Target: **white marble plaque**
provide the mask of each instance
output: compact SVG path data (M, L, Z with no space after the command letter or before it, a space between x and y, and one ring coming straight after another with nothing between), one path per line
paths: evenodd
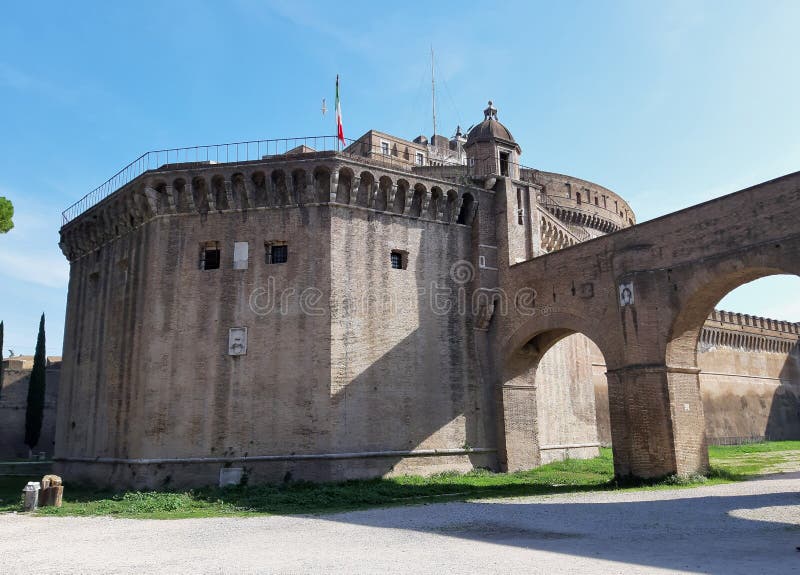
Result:
M228 354L232 356L237 356L246 354L247 348L247 327L236 327L229 329L229 340L228 344L229 348Z
M634 288L632 282L624 282L619 285L619 296L620 306L622 307L634 305Z

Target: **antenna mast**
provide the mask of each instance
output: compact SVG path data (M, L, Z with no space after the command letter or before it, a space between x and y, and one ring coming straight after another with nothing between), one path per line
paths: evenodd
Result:
M436 113L435 90L434 60L433 48L431 45L431 68L432 90L432 104L433 126L433 136L432 140L435 140L436 132Z

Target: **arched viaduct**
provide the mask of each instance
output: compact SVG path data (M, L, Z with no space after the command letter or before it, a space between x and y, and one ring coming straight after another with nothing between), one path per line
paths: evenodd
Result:
M500 392L501 436L500 456L509 470L530 467L530 445L537 445L529 402L521 401L527 390L535 389L537 363L554 343L572 333L583 333L598 345L606 359L615 472L619 476L656 477L671 474L704 473L708 463L696 354L698 338L706 318L723 295L742 284L770 274L800 274L800 171L606 236L501 269L500 286L508 300L505 313L496 312L490 335Z

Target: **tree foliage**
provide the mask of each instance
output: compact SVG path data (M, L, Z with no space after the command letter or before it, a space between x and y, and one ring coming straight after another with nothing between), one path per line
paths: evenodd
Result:
M11 230L14 226L12 219L14 214L14 208L11 201L4 197L0 196L0 233L6 233Z
M46 362L45 339L45 316L43 312L40 320L39 329L32 370L29 383L27 401L25 424L25 443L31 450L35 447L39 440L42 426L46 385Z
M2 395L3 382L4 372L4 367L2 361L2 356L4 333L4 322L0 320L0 398Z

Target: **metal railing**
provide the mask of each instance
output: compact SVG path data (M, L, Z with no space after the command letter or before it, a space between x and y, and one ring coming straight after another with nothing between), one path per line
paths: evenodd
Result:
M341 144L336 136L308 136L303 137L245 141L230 143L155 150L144 153L62 212L62 223L66 224L116 191L148 171L180 164L236 163L259 160L271 157L284 155L304 145L316 152L334 151L374 165L411 172L417 169L422 174L449 180L476 175L489 175L497 171L497 160L493 157L475 159L469 166L459 160L435 159L436 164L420 166L416 162L416 148L409 148L408 154L397 149L390 149L387 155L382 147L363 140L345 139L345 145ZM533 169L517 164L513 164L528 170Z
M259 160L265 157L283 155L303 145L318 151L337 151L353 143L353 140L346 140L346 145L342 146L336 136L311 136L307 137L261 140L256 140L219 144L157 150L146 152L120 170L110 178L62 212L63 223L65 224L144 173L170 164L193 163L232 163Z
M726 446L747 445L763 443L771 440L769 433L761 436L734 436L712 437L708 437L708 444L716 446Z

